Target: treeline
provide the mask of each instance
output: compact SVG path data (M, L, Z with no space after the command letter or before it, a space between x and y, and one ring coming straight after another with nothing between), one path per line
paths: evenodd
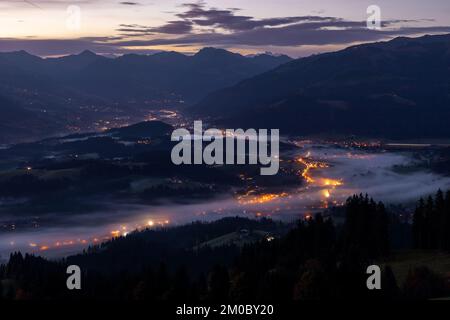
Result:
M16 175L4 180L0 181L0 196L11 197L19 197L24 196L39 195L45 193L50 193L64 189L70 184L70 180L63 178L53 179L45 180L47 179L42 179L32 174L26 173L27 174Z
M419 249L430 249L434 250L438 249L448 251L450 251L450 190L444 194L440 189L434 197L430 196L426 200L420 199L413 216L413 236L414 248Z
M197 223L166 230L150 230L129 235L90 249L83 253L58 262L50 261L30 255L12 254L8 263L0 267L0 275L2 296L11 299L131 299L155 301L210 302L243 301L282 302L295 300L352 299L352 301L364 299L423 299L450 294L443 279L426 267L417 268L410 271L403 286L399 286L391 268L385 264L392 248L390 241L391 224L396 223L381 203L377 203L367 196L357 195L348 199L344 208L346 217L344 225L336 226L331 218L318 214L311 218L301 220L285 234L272 239L265 238L258 242L240 248L232 243L214 248L203 246L199 248L198 243L244 227L250 230L277 230L277 224L267 218L260 221L237 218L229 218L209 224ZM65 267L71 264L80 265L82 272L82 291L69 291L65 286ZM382 290L368 290L366 286L366 268L372 264L382 265Z

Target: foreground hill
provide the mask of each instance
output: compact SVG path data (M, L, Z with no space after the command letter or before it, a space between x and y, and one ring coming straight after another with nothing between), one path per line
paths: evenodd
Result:
M392 227L400 227L411 229L411 225L400 221L386 211L383 205L361 195L349 198L344 208L346 219L339 227L330 219L318 214L312 218L288 225L266 219L252 220L241 218L227 218L209 223L194 222L187 225L170 228L151 228L134 232L88 248L81 254L70 256L62 260L53 261L27 254L13 253L6 264L0 266L0 299L67 300L74 299L99 300L140 300L164 302L215 303L240 302L291 303L295 301L323 301L327 300L358 301L414 301L449 297L448 276L439 271L447 270L448 254L439 254L414 252L393 255L390 251L396 247L391 243ZM367 290L367 267L376 263L385 260L381 273L381 290ZM66 268L70 265L78 265L82 271L82 290L66 290ZM239 243L216 243L217 239L235 232L241 233ZM252 234L259 230L274 236L251 240ZM408 267L406 278L401 273ZM241 248L242 242L248 242Z
M390 137L450 137L450 54L450 34L415 38L397 38L391 41L353 46L341 51L312 56L287 63L273 70L243 81L236 85L211 94L192 108L196 114L219 117L226 123L240 126L281 128L283 133L308 134L353 134Z

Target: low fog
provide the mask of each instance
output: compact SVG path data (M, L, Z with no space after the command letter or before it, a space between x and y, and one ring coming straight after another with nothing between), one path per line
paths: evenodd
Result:
M342 204L346 198L356 193L367 193L376 200L389 204L401 204L413 207L418 198L436 192L439 188L443 190L450 189L450 178L415 168L407 173L397 173L392 169L397 165L410 165L413 160L409 153L371 153L319 146L305 145L297 156L303 156L309 152L311 161L325 161L330 167L311 170L310 174L316 181L305 185L300 183L302 179L299 172L299 187L291 189L262 203L246 203L228 195L216 200L208 200L203 203L189 204L170 204L155 206L133 205L125 204L112 206L109 210L77 216L59 217L60 223L57 227L48 228L42 227L32 230L9 232L0 234L0 259L5 259L11 251L18 250L37 253L48 257L59 256L78 251L89 244L102 241L114 235L124 235L136 229L164 227L182 224L197 220L209 221L228 216L243 216L254 217L267 216L289 222L307 214L317 212L331 206ZM343 183L336 186L325 186L319 182L325 179L334 179Z

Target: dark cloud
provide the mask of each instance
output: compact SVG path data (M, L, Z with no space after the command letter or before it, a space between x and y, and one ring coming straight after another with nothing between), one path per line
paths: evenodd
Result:
M324 21L335 20L336 18L332 17L310 16L302 16L286 17L262 19L256 19L250 16L237 15L238 8L232 8L221 10L213 8L206 9L204 3L190 3L185 5L188 9L187 11L177 14L178 18L189 20L195 24L201 26L209 26L234 31L250 30L262 27L272 27L295 23L307 21Z
M445 26L427 27L406 27L412 23L430 22L430 19L414 20L400 19L383 21L381 30L367 30L365 21L351 21L336 17L311 15L267 18L262 19L238 14L239 8L220 9L216 8L207 8L205 2L194 3L184 3L179 6L184 10L176 15L180 20L170 21L164 25L157 27L123 25L118 29L124 37L130 37L152 35L152 39L146 40L131 40L119 41L116 45L127 46L178 45L255 46L290 46L313 45L340 45L355 42L371 41L385 39L399 35L410 35L423 33L450 32L450 27ZM159 34L176 34L180 37L168 39L163 37L154 38Z
M422 27L403 27L392 29L370 30L366 28L366 22L342 21L334 22L319 22L303 23L274 28L260 28L226 34L216 32L185 35L174 39L160 38L145 40L122 40L115 43L116 45L125 46L134 46L179 45L222 46L230 47L237 46L297 46L314 45L318 46L323 45L343 45L358 42L376 41L391 38L397 36L402 36L429 33L446 33L450 32L450 26ZM389 25L386 21L384 25Z
M155 28L151 29L156 33L175 34L184 34L189 33L191 32L193 23L189 21L169 21L168 23L162 26Z
M35 7L35 8L43 10L42 9L38 4L37 5L34 1L28 0L24 0L22 1L30 5L31 6Z
M363 42L385 40L398 36L417 35L439 33L450 33L450 26L429 26L431 19L412 20L400 19L383 21L381 30L368 30L365 21L352 21L336 17L311 15L301 16L276 17L260 19L239 14L240 9L234 8L221 9L215 8L207 8L204 2L180 4L181 12L174 15L180 20L169 21L159 26L148 26L137 24L121 24L117 29L119 36L111 37L82 38L72 40L0 39L0 51L7 51L23 49L39 55L59 55L79 52L87 49L100 53L118 54L128 52L127 47L134 47L133 51L140 53L149 51L143 47L164 45L173 46L216 46L225 48L254 47L260 47L264 50L269 47L284 47L290 50L303 46L344 46L357 42ZM428 23L426 27L420 26L424 22Z
M137 2L131 2L125 1L123 2L119 2L119 4L132 6L139 5L141 4Z
M190 33L195 26L202 27L220 28L232 32L251 30L266 27L274 27L303 22L319 21L328 22L342 20L334 17L308 16L279 17L275 18L257 19L249 16L235 15L239 8L232 8L221 10L212 8L206 9L204 3L200 2L198 3L190 3L182 4L181 7L188 9L183 12L175 15L182 20L174 21L170 21L165 25L156 28L140 26L139 28L120 28L118 31L127 33L128 32L134 35L145 34L163 33L172 34L185 34Z
M121 24L117 30L126 36L137 36L157 34L177 34L181 35L183 34L187 34L191 32L193 23L189 21L180 20L178 21L170 21L163 25L158 27L149 27L140 25L126 24Z

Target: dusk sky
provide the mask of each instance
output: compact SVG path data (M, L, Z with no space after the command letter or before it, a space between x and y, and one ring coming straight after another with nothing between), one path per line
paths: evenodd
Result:
M101 54L148 53L163 50L172 50L187 53L195 53L200 47L210 46L223 48L244 54L250 54L267 51L286 54L296 57L338 49L357 43L384 40L397 36L413 36L425 34L450 33L450 0L423 1L419 0L348 0L344 1L330 0L240 0L212 0L196 2L165 0L71 0L1 0L0 5L0 51L24 50L42 56L55 56L82 52L85 48ZM377 5L381 8L382 30L370 30L366 28L367 10L368 5ZM77 10L76 5L81 11L77 21Z

